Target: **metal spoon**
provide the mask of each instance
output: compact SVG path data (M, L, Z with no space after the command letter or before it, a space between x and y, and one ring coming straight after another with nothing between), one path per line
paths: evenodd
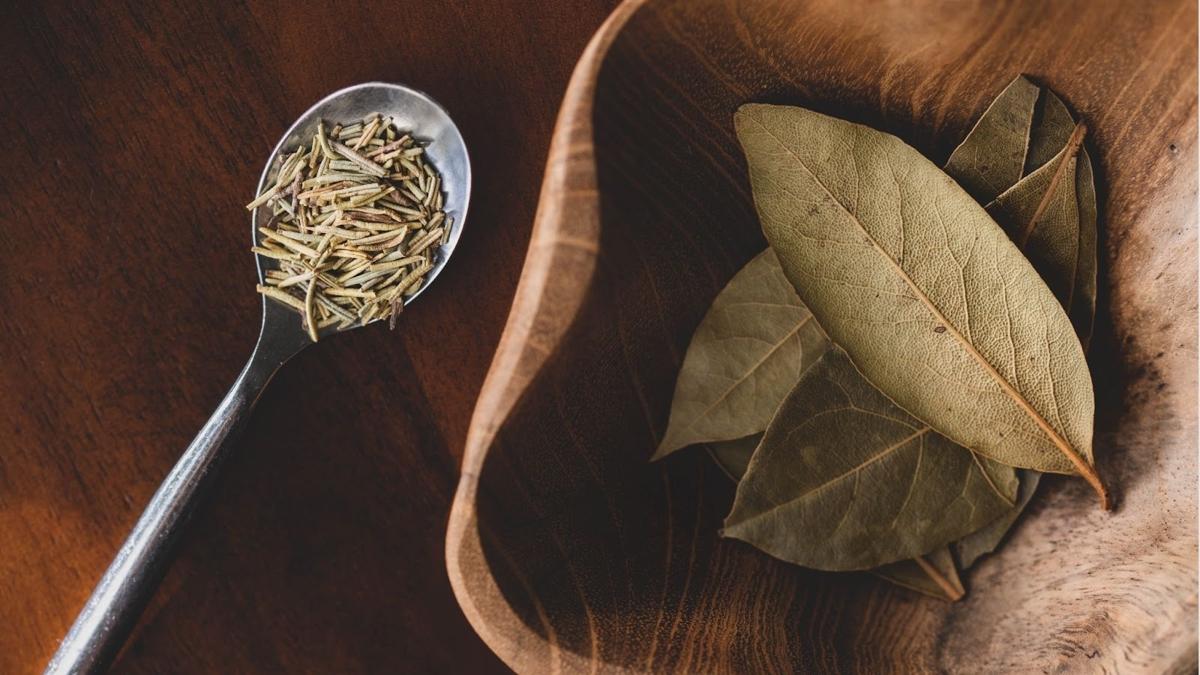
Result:
M172 548L195 504L213 478L220 463L233 447L233 442L247 420L261 392L281 365L311 343L298 314L274 301L264 298L261 332L251 356L222 402L182 455L151 500L47 666L46 673L94 673L105 669L116 655L167 569ZM460 239L471 190L470 162L463 139L447 113L425 94L403 86L383 83L366 83L339 90L314 105L289 128L273 151L270 159L311 139L319 120L350 123L377 112L394 118L396 125L427 144L426 155L441 175L447 216L453 219L452 233L440 250L422 288L406 302L412 302L442 271ZM274 162L269 160L260 180L256 195L272 182ZM257 265L260 284L271 262L259 257ZM257 209L252 218L252 233L257 244L259 216Z

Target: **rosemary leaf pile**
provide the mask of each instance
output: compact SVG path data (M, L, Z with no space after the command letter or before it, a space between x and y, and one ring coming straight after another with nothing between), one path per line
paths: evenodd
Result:
M393 325L407 298L416 293L433 267L437 248L447 241L453 223L444 211L440 176L426 158L424 148L407 133L397 128L391 118L374 114L360 121L327 129L322 120L310 142L276 159L280 162L275 182L247 206L250 211L263 206L272 213L253 252L277 262L277 268L268 270L258 292L299 312L311 340L318 341L320 330L331 327L339 330L386 319Z
M1093 391L1084 353L1091 331L1096 289L1096 199L1090 161L1082 145L1085 130L1054 93L1019 77L1003 91L941 170L891 135L799 108L748 104L734 117L768 249L747 263L719 294L692 338L676 386L670 421L655 458L701 442L739 486L723 531L787 562L830 571L868 570L905 587L954 601L965 593L957 572L996 548L1032 497L1042 472L1073 474L1087 479L1107 509L1109 499L1092 460Z

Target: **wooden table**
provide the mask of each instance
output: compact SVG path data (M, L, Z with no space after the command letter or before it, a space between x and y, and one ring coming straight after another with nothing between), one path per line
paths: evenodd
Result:
M608 0L510 0L442 3L337 2L164 3L110 2L88 9L63 1L0 9L0 95L7 135L0 184L0 624L0 673L39 672L154 489L233 380L256 338L259 308L246 210L266 155L291 121L318 98L342 86L371 79L401 82L429 92L450 110L470 146L475 174L472 214L452 267L391 332L380 326L325 341L288 364L267 392L209 503L198 513L171 572L114 669L119 672L494 672L504 668L472 633L448 589L443 559L444 532L469 416L501 330L525 252L554 117L572 67L591 33L615 3Z

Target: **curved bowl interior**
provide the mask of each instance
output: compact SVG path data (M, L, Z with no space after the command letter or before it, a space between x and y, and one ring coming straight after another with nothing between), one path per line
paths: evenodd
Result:
M1092 670L1099 667L1149 673L1194 662L1196 582L1195 8L1186 2L1096 7L1082 3L890 3L664 0L637 9L601 57L593 97L567 101L560 120L576 137L552 156L529 261L519 294L505 340L532 336L528 345L501 345L538 366L505 380L495 367L481 402L507 386L511 404L478 408L455 518L473 519L475 535L459 537L452 518L451 575L467 615L496 651L518 671L614 669L716 672ZM656 465L647 461L665 428L675 376L691 334L717 291L763 245L730 117L743 101L795 103L893 132L940 164L997 92L1022 71L1049 85L1089 122L1102 195L1100 308L1091 360L1098 393L1096 454L1121 503L1114 514L1099 512L1083 481L1051 478L1005 546L966 576L970 596L955 606L918 596L862 574L828 574L792 567L717 535L735 487L701 450L683 451ZM555 239L594 254L594 270L565 256L551 260L542 242ZM555 305L573 308L560 333L531 331ZM589 203L561 184L559 171L579 171L579 184L599 187ZM599 226L567 242L563 234L589 217ZM582 277L582 292L565 304L554 296ZM574 161L591 149L596 162Z

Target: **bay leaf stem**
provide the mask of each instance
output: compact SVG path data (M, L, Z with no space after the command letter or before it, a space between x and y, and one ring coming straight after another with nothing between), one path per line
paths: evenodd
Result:
M917 556L913 559L929 577L935 583L946 593L948 598L952 601L959 601L964 595L964 591L957 588L952 584L931 564L922 556Z

